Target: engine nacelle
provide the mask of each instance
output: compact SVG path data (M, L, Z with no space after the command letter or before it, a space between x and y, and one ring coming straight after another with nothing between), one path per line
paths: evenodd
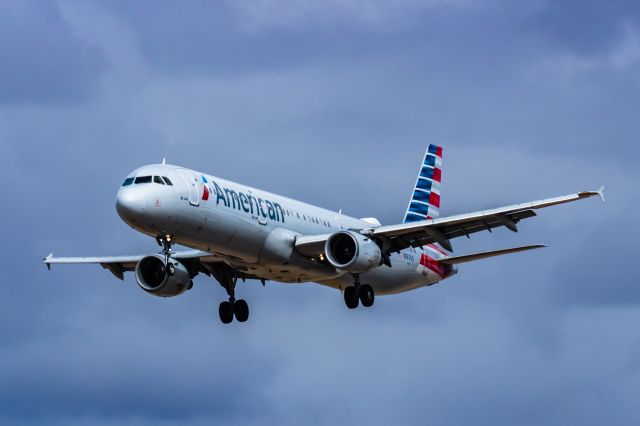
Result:
M168 259L175 269L173 275L168 275L166 268L164 255L158 254L145 257L136 264L135 274L136 279L140 287L147 292L155 296L162 297L170 297L179 295L190 289L192 285L190 274L184 265L175 259Z
M379 266L381 258L381 251L378 245L374 241L369 238L357 233L349 231L340 231L330 236L325 245L325 253L330 264L338 269L352 273L362 273L367 271L372 268Z

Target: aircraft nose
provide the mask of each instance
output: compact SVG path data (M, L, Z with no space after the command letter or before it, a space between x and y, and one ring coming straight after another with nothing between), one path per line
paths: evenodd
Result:
M144 213L145 207L144 199L135 188L124 188L119 191L116 198L116 209L121 218L127 222L134 222L138 216Z

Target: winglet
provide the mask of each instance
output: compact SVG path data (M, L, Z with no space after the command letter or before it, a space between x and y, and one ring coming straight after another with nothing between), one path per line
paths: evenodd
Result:
M598 195L600 198L603 202L605 201L604 192L604 185L602 185L598 190L594 191L586 191L580 192L577 194L579 199L591 197Z
M43 259L43 263L45 263L49 271L51 270L51 266L50 262L47 261L53 257L53 253L50 253L49 255L44 258Z

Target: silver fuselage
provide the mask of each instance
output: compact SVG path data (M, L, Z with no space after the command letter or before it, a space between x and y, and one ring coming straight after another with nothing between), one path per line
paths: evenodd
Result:
M136 230L154 237L160 234L170 234L176 243L221 257L224 262L248 275L285 283L314 282L340 289L353 284L353 276L317 259L307 257L297 252L293 244L297 236L328 234L347 229L359 230L377 226L371 223L285 197L181 167L163 164L144 166L131 173L129 177L148 176L163 176L170 179L172 186L154 182L127 185L120 188L117 195L116 208L122 219ZM412 248L391 254L391 267L382 265L360 275L361 282L371 284L377 295L397 293L433 284L455 273L455 268L444 276L422 265L421 258L441 259L449 254L435 245L421 248Z

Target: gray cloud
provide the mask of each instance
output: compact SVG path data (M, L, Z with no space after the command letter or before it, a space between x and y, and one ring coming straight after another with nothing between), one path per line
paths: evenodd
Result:
M518 9L502 2L393 16L381 30L339 7L318 21L303 13L294 14L294 22L314 21L308 28L296 24L241 26L237 9L195 2L152 7L145 4L60 2L56 8L27 8L16 17L45 22L17 47L32 48L30 40L50 39L66 46L50 67L96 57L102 61L100 78L69 77L74 89L93 94L89 103L52 102L47 81L55 73L45 66L25 76L34 92L18 96L30 102L6 102L0 110L0 176L6 184L1 230L4 237L0 307L0 422L10 424L200 424L223 423L264 424L334 423L471 424L637 423L640 415L634 394L639 378L638 293L632 277L638 227L629 222L639 206L633 195L637 181L637 63L611 67L610 56L627 39L621 32L590 34L591 18L571 20L575 34L602 39L602 48L586 51L556 42L554 4ZM159 300L141 292L130 275L123 284L99 267L56 268L48 273L38 260L52 250L61 255L136 253L156 250L155 242L130 230L116 216L112 201L123 176L140 165L163 159L359 216L377 216L387 224L401 218L425 145L431 142L444 144L443 214L452 214L607 185L607 204L592 200L547 210L521 224L518 235L503 230L454 241L456 254L538 242L550 244L548 249L465 265L458 276L437 286L378 300L372 310L347 311L338 292L315 285L243 284L238 292L251 304L251 321L222 328L217 319L217 305L225 294L217 283L199 276L192 291L177 299ZM559 58L566 52L601 65L570 72ZM611 22L634 21L634 12L619 2L622 11ZM0 87L14 81L0 73Z
M100 78L105 67L104 60L97 50L77 39L61 19L58 9L49 2L5 2L0 3L0 55L2 62L0 69L0 104L45 104L51 102L74 102L86 100L99 92Z
M581 54L588 55L600 54L610 49L615 43L615 38L621 36L625 25L631 23L638 23L640 16L640 8L636 2L629 0L612 1L605 4L596 0L581 1L571 0L547 1L538 13L531 17L531 26L545 35L551 43L560 48L569 49Z

